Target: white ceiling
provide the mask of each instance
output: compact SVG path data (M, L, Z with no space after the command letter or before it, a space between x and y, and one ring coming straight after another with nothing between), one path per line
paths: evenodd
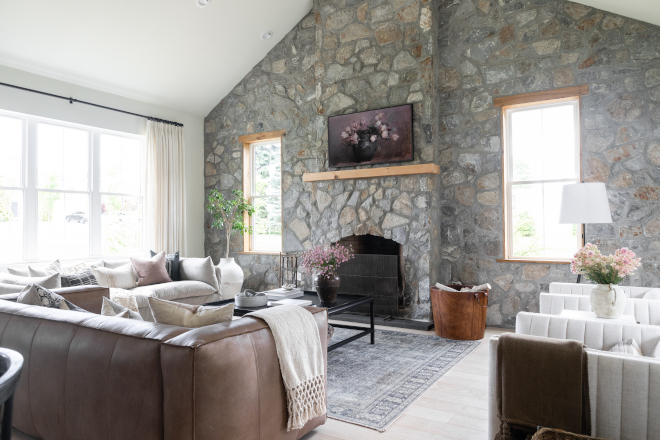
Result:
M167 106L205 116L311 9L313 0L210 0L208 7L200 8L191 0L0 0L0 64L143 101ZM265 30L273 30L274 37L264 42L260 37Z
M576 2L596 8L611 12L628 17L643 21L660 26L660 0L576 0Z

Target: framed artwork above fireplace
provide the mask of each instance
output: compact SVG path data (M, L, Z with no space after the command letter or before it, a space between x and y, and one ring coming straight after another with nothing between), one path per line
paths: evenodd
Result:
M409 161L413 160L412 104L329 117L328 147L329 167L339 167Z

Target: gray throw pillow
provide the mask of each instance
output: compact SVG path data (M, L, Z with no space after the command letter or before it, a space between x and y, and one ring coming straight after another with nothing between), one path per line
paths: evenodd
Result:
M165 263L167 272L172 281L181 281L179 268L180 262L180 256L178 251L174 253L166 255L166 261ZM158 254L153 251L150 251L151 258Z
M215 267L210 256L205 258L184 258L180 260L180 265L179 265L181 280L191 280L203 282L213 287L217 291L219 291L219 284L215 272Z
M19 295L17 299L17 303L60 309L65 310L70 310L63 297L41 286L32 284L25 287L23 291Z
M99 285L91 269L87 270L82 272L75 273L71 273L66 275L61 275L61 283L62 287L69 287L85 285Z
M0 273L0 283L9 284L13 284L25 286L33 284L48 289L52 289L61 288L61 278L59 273L54 273L51 275L43 277L26 277L8 274Z

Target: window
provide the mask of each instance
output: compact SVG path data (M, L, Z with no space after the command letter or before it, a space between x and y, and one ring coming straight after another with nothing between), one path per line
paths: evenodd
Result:
M0 181L0 259L3 263L52 259L69 259L105 255L127 255L143 252L143 229L142 216L144 200L142 186L144 155L143 137L120 133L8 112L0 112Z
M281 137L283 132L274 132L272 133L263 133L255 136L251 135L241 137L244 147L244 194L246 198L255 208L255 213L248 220L253 230L253 235L244 237L244 251L250 252L279 253L282 249L282 174L281 170L282 158L281 150L282 146Z
M558 224L562 189L565 184L580 182L580 134L579 97L546 102L503 107L505 144L503 164L504 184L505 243L504 256L505 260L552 261L568 261L581 246L581 232L578 225Z

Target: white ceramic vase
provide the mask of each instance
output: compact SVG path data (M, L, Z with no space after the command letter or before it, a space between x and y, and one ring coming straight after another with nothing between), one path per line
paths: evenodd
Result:
M243 271L239 265L234 260L234 258L221 258L220 262L218 265L221 273L220 288L220 293L223 300L228 299L233 299L237 293L241 292L244 276Z
M620 317L623 313L626 303L626 297L623 289L616 285L610 284L598 284L591 292L590 297L590 301L593 312L600 318L604 318L615 319Z

